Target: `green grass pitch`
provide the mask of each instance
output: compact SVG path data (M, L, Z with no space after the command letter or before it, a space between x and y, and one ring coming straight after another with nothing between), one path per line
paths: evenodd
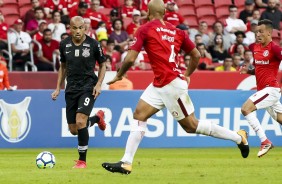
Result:
M281 158L282 148L277 147L261 158L255 157L259 148L251 148L250 156L246 159L241 158L239 149L235 148L190 148L168 149L139 149L134 160L133 170L130 175L122 175L118 173L110 173L101 167L101 163L106 161L115 162L119 160L123 155L124 149L120 148L92 148L88 150L87 169L71 169L74 164L73 160L77 159L77 151L75 148L71 149L59 149L55 148L43 149L0 149L0 184L73 184L77 183L86 184L143 184L179 184L183 183L188 184L256 184L282 184L282 162ZM52 169L38 169L35 164L35 159L38 153L45 150L50 151L56 156L56 166Z

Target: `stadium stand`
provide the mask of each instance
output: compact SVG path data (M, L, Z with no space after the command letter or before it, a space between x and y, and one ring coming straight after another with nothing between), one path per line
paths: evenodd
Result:
M24 5L20 7L19 8L20 17L23 18L25 15L27 11L31 9L31 6L29 5Z
M123 25L124 29L126 29L128 25L132 22L132 18L128 17L125 17L121 20L123 20Z
M219 19L223 18L226 19L229 15L229 9L226 7L219 7L215 9L217 19L218 18Z
M196 15L184 15L183 17L188 20L188 24L190 28L196 28L197 30L198 26L198 19Z
M194 1L192 0L177 0L176 2L178 7L183 7L193 5L194 7Z
M188 24L190 29L191 28L199 29L199 22L204 21L209 25L208 31L212 31L211 27L214 23L214 22L218 20L225 24L225 20L229 15L229 7L232 3L238 7L238 15L245 7L245 0L174 0L176 3L178 8L177 12L184 17ZM4 4L0 9L5 17L5 22L11 26L14 21L19 18L23 18L27 11L31 9L32 5L30 0L3 0ZM273 41L279 44L282 37L282 31L274 30L273 33ZM110 13L113 8L102 8L98 11L100 11L107 16L110 17ZM132 18L123 18L124 26L124 30L132 22ZM120 12L125 0L115 0L119 6L118 11ZM141 7L142 0L135 0L136 7ZM39 1L43 7L46 0L39 0ZM260 9L260 12L264 11L266 9ZM48 19L46 21L50 23L51 19ZM280 27L282 27L282 22L280 22Z
M182 15L182 16L189 15L196 15L195 9L194 6L182 6L180 7L179 8L178 13Z
M29 0L19 0L18 5L20 6L18 7L26 6L27 6L27 5L31 7L31 1Z
M4 2L2 3L6 5L9 4L18 4L18 1L16 0L2 0Z
M279 30L275 29L273 29L272 35L272 39L275 43L279 45L280 44L281 34Z
M98 12L101 12L105 15L109 17L110 13L112 9L113 8L102 8L98 10L100 11Z
M222 7L226 7L228 10L228 8L232 3L232 1L230 0L214 0L214 7L217 8Z
M244 7L245 1L246 0L234 0L234 5L235 5L239 8Z
M195 3L194 2L196 8L203 7L207 7L214 8L214 6L211 0L196 0Z

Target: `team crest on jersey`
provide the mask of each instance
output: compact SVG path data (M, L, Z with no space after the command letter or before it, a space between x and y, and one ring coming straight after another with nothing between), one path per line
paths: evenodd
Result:
M85 57L89 57L90 55L90 49L86 48L82 49L83 53L82 51L82 56Z
M269 51L267 50L266 49L263 53L264 58L265 57L269 55Z

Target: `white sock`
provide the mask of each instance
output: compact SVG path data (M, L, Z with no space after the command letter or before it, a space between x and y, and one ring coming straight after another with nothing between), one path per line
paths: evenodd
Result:
M125 153L121 161L124 162L131 164L133 163L134 156L143 137L144 136L147 124L146 122L143 122L136 120L134 121L134 125L132 125L132 128L126 144L126 145Z
M262 127L254 112L251 113L246 116L245 117L248 122L253 129L257 134L259 137L261 141L262 142L266 140L267 138L265 132Z
M236 143L236 144L240 144L242 140L241 136L239 135L235 132L220 126L211 122L212 121L206 120L199 120L199 122L198 126L196 130L196 133L211 136L217 138L223 139L230 140Z

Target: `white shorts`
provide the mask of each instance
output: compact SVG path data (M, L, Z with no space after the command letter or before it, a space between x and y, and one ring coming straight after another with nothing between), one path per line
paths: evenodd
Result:
M176 79L175 79L165 86L160 88L156 87L154 87L152 83L148 86L141 96L140 98L150 105L160 110L165 107L168 109L175 119L179 121L183 119L194 112L194 107L192 102L188 94L188 87L187 82L177 77Z
M249 98L255 105L257 109L264 109L270 107L276 112L282 113L282 104L280 103L280 99L281 95L280 88L268 87L267 87L263 89L259 91L258 91Z

